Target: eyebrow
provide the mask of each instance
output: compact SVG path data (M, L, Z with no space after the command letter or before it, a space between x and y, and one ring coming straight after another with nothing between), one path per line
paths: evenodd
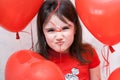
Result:
M61 27L61 26L56 25L54 22L50 21L50 23L57 27L57 31L60 32L62 30Z
M58 25L51 21L50 22L51 24L55 26L59 29L62 27ZM67 23L68 26L74 26L71 24Z
M54 23L55 22L50 21L51 24L55 26L59 29L61 29L61 27Z

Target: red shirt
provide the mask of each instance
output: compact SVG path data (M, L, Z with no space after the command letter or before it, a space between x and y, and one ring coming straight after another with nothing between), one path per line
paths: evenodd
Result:
M64 54L56 52L52 50L50 51L49 52L50 56L50 60L57 64L66 76L68 73L68 77L75 77L73 78L77 77L76 78L78 77L79 79L78 80L90 80L90 76L89 69L94 68L100 64L100 61L97 54L95 50L92 51L94 52L92 57L90 54L84 55L84 58L90 60L91 62L87 64L80 64L80 62L74 58L72 57L67 53ZM67 79L65 80L69 80L70 79ZM74 80L74 79L72 79L70 80ZM72 76L69 76L70 75ZM78 79L75 79L76 80Z

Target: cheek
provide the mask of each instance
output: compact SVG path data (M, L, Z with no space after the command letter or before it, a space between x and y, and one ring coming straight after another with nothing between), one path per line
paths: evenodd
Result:
M73 43L74 37L74 32L72 31L73 32L69 32L65 34L66 36L66 41L68 45L71 45Z
M49 34L45 34L45 38L48 45L51 46L53 44L54 38L53 36Z
M65 33L65 35L69 37L67 38L73 38L75 34L75 31L73 30L71 30Z
M48 43L52 41L52 37L48 34L45 34L45 38L47 42Z

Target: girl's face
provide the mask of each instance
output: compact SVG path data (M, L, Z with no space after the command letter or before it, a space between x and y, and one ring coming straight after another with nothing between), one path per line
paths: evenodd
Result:
M47 43L49 47L56 51L56 52L65 53L69 52L69 49L71 45L72 44L74 39L75 29L74 24L67 19L65 17L65 19L67 23L66 23L62 21L55 15L53 15L48 22L44 25L43 30L45 37Z

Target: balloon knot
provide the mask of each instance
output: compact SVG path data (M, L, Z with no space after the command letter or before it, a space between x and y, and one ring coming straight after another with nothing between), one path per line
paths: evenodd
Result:
M19 33L17 31L16 35L16 39L20 39Z
M109 46L110 51L113 53L115 51L113 47L111 46Z

